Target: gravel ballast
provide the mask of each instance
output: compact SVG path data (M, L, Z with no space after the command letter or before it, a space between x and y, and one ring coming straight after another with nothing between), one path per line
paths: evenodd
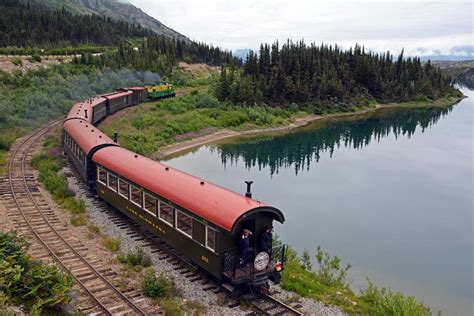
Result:
M175 270L173 265L165 259L159 260L159 253L152 253L150 247L143 247L144 252L152 259L154 269L159 273L163 272L171 278L181 292L184 300L197 302L206 307L206 313L214 315L244 315L251 312L238 307L232 308L227 307L229 299L225 293L220 293L216 294L211 291L204 291L205 286L197 282L191 282L185 277ZM67 166L61 171L67 176L69 187L75 193L77 197L83 199L85 203L90 222L98 226L103 234L110 237L119 238L121 241L120 252L127 253L134 250L137 246L141 246L148 241L138 242L129 236L126 229L119 228L112 220L107 213L103 211L103 207L108 207L103 203L97 203L97 199L88 197L84 189L73 171ZM274 285L271 290L276 290L277 294L273 295L279 300L297 302L302 306L301 311L308 315L327 315L336 316L345 315L341 310L336 307L326 305L320 302L300 297L294 293L286 291Z

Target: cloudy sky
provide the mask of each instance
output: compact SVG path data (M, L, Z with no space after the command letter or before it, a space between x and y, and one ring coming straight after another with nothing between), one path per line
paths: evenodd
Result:
M403 47L408 55L430 56L435 55L454 55L474 58L473 43L473 3L455 0L431 1L402 0L398 1L371 0L367 1L349 0L342 1L336 0L327 1L295 0L286 1L278 0L208 0L204 1L190 0L127 0L166 25L193 39L215 44L228 49L257 48L261 42L272 42L276 39L284 40L288 38L296 40L303 39L308 42L336 43L345 48L359 43L374 51L384 51L389 50L396 53Z

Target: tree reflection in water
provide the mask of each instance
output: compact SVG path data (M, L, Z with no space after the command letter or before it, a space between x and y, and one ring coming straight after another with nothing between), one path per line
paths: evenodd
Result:
M224 166L229 163L236 164L242 158L247 169L256 167L260 170L264 167L269 167L271 175L278 174L279 169L294 166L295 173L305 170L309 170L312 160L318 162L322 153L328 152L331 158L336 148L343 146L347 148L361 149L372 141L377 141L392 134L397 138L401 136L411 137L419 127L423 132L452 111L452 107L446 108L390 109L385 109L366 114L334 119L329 119L284 135L264 136L242 139L228 143L219 144L212 146L211 151L217 150Z

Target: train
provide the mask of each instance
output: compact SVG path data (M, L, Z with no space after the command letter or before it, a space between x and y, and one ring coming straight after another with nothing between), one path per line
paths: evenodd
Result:
M119 145L116 134L111 138L98 129L95 124L113 113L147 100L147 87L123 88L74 104L63 122L62 142L63 150L74 169L90 190L107 203L133 220L139 223L183 255L199 269L216 280L236 297L246 293L259 293L268 291L271 283L278 284L284 267L287 247L283 244L275 245L265 251L260 250L261 239L265 230L272 226L274 221L281 223L285 221L284 214L277 208L253 199L249 181L245 194L237 193L126 149ZM248 236L248 251L243 255L237 245L245 230Z

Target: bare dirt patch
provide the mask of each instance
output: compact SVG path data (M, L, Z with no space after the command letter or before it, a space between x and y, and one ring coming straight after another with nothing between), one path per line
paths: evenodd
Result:
M30 57L7 56L9 57L0 57L0 70L4 71L8 73L12 73L19 70L23 74L31 70L37 70L35 69L45 68L54 65L58 65L65 62L69 62L73 59L70 57L45 57L39 62L32 61ZM12 62L16 60L21 60L21 64L16 65Z
M178 68L184 71L192 73L198 76L199 77L206 77L211 74L216 74L220 72L220 68L216 66L211 66L202 63L190 64L183 62L179 62L178 64Z

